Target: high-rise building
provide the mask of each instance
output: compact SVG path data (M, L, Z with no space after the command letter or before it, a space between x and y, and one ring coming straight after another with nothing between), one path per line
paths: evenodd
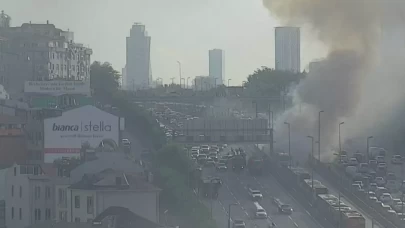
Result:
M211 77L214 82L214 85L223 85L224 78L225 76L225 62L224 51L220 49L212 49L214 50L209 50L209 77Z
M150 53L151 37L148 35L144 25L139 23L135 23L132 27L130 31L130 36L126 38L126 88L129 90L134 90L146 88L150 87L152 83L152 77L150 57Z
M275 30L275 69L278 70L296 72L294 73L300 72L300 28L296 27L276 27Z

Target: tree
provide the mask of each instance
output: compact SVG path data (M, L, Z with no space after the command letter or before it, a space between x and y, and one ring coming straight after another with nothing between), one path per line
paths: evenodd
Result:
M266 67L262 67L254 71L254 73L248 76L248 79L245 85L247 92L250 96L266 97L269 96L279 96L283 90L285 92L292 84L297 83L306 76L306 72L300 73L294 73L286 71L281 71Z
M118 71L115 70L110 63L106 62L102 63L96 61L91 64L90 70L90 81L91 87L94 91L94 95L101 98L112 97L113 93L118 90L119 85L118 81L121 76Z

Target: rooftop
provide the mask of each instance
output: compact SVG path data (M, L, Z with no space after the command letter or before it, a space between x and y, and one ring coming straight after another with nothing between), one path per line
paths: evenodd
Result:
M138 174L133 174L127 173L120 171L116 171L112 169L106 169L98 173L90 175L86 174L83 176L81 180L70 186L71 189L96 190L107 190L130 191L160 191L160 190L148 182L147 182L145 177Z

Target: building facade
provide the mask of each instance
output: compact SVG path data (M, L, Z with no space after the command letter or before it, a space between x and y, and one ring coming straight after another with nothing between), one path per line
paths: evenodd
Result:
M8 168L5 179L5 201L6 223L7 227L20 228L24 228L30 225L52 220L55 216L54 211L54 188L52 180L48 177L44 175L43 171L39 165L13 165L12 167Z
M196 76L194 80L193 81L193 87L195 91L206 91L211 89L212 87L213 89L214 83L213 78L209 76Z
M25 81L36 81L60 79L67 80L90 80L90 68L91 62L90 57L92 53L91 49L83 46L82 44L74 43L74 33L69 31L64 31L47 22L46 24L37 24L25 23L18 27L0 27L0 60L0 82L10 94L11 98L16 99L21 98Z
M145 28L145 25L139 23L135 23L132 27L130 31L130 36L126 38L126 85L126 89L130 90L134 90L143 89L149 88L152 82L152 77L150 56L151 38L148 34Z
M300 28L296 27L276 27L275 30L275 69L283 71L290 71L295 73L300 72Z
M209 50L209 76L212 78L214 86L220 85L224 85L225 75L225 60L224 51L220 49L212 49L214 50Z

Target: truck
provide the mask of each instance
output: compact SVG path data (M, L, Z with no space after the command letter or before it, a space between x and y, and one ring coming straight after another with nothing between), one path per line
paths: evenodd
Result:
M222 184L222 180L218 177L203 177L205 178L201 178L199 189L199 192L201 196L208 198L216 199L218 197L219 189L221 188Z
M237 172L243 170L245 168L246 164L246 157L242 154L238 154L233 156L230 161L231 162L232 170Z
M248 163L248 170L250 174L254 176L258 176L262 175L263 171L264 161L262 157L258 156L253 156L249 158Z

